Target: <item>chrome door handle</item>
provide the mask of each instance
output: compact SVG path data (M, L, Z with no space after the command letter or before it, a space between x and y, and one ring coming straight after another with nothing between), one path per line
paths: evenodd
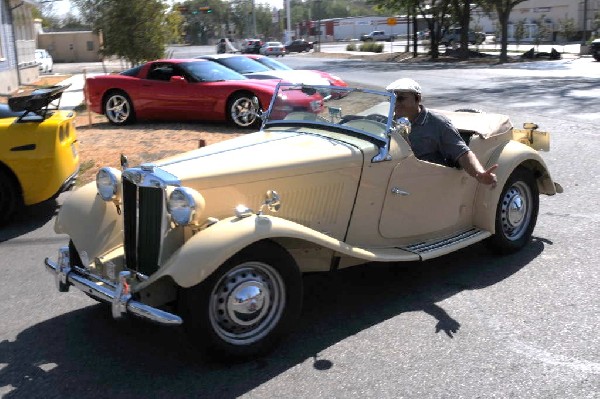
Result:
M392 194L396 195L407 196L410 194L406 191L399 189L401 188L395 187L391 189Z

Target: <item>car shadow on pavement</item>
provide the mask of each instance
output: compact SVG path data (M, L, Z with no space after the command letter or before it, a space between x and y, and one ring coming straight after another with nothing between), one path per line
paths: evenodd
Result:
M12 220L5 225L0 227L0 243L16 238L31 232L43 226L50 221L57 214L59 207L56 199L50 199L41 203L25 207L16 214Z
M304 309L296 330L271 355L258 359L236 363L217 363L197 356L178 328L163 327L132 319L117 321L111 319L109 306L99 304L90 306L44 321L21 332L13 342L0 343L0 393L9 386L4 398L59 397L173 397L236 397L249 392L290 369L312 359L314 374L337 367L336 359L321 356L326 349L356 334L407 312L422 311L431 316L431 334L425 339L434 339L437 333L443 333L450 337L460 332L460 320L453 319L438 303L461 292L489 287L513 275L541 254L549 241L537 238L517 254L500 257L491 254L480 244L435 260L422 263L367 264L330 274L311 274L304 277Z

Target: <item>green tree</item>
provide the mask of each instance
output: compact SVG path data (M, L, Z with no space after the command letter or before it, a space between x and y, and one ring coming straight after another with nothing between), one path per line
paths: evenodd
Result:
M103 38L103 47L101 51L104 56L116 56L129 61L132 65L136 65L147 60L163 57L167 40L172 37L172 32L169 28L166 10L167 6L163 0L147 0L143 1L133 0L71 0L79 10L83 21L89 23L95 31L102 32Z
M550 31L545 21L546 17L545 15L542 15L539 19L535 21L536 29L537 27L534 37L534 43L538 48L539 51L539 46L542 41L547 39L550 32Z
M491 14L495 13L500 25L501 35L501 43L500 62L503 63L508 61L508 54L507 50L508 46L508 26L510 14L513 8L526 0L479 0L480 5L491 15Z
M525 22L522 18L521 20L519 20L515 26L514 37L518 48L521 42L524 37L525 31Z
M439 58L439 44L441 36L442 28L449 24L449 17L451 10L451 0L369 0L369 3L376 4L382 9L400 13L404 13L408 14L409 9L411 15L419 14L426 23L430 32L431 48L431 58L435 59Z
M469 42L468 38L469 28L471 17L472 4L470 1L460 0L451 0L451 14L461 28L460 46L459 55L460 58L467 59L469 56L469 52L468 48Z
M567 41L572 40L576 32L576 27L575 22L573 18L567 18L565 15L565 19L559 20L559 32L566 42Z

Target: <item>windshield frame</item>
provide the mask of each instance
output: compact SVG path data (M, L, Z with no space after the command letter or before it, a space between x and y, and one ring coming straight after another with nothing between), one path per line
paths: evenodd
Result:
M383 137L354 127L315 120L271 120L270 117L279 94L283 89L291 90L295 89L303 91L314 89L318 92L321 91L333 90L331 86L320 86L314 85L296 84L285 82L279 82L277 85L268 108L261 116L262 120L261 130L273 127L299 127L304 126L329 131L341 132L350 136L364 139L376 145L379 149L379 154L371 161L376 162L388 160L389 149L391 134L396 128L396 124L393 119L396 99L395 95L389 91L364 88L348 87L335 87L335 92L345 92L347 96L352 93L364 93L382 96L382 103L388 100L389 106L387 109L388 114ZM325 103L330 99L326 97L323 99Z

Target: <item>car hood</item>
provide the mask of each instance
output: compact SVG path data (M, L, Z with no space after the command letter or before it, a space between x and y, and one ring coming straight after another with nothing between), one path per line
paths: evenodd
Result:
M285 70L270 70L272 71L258 72L245 74L246 77L253 79L280 79L291 83L298 84L323 85L330 85L329 81L321 76L310 71L303 71L295 70L291 71Z
M256 133L245 135L160 161L157 166L177 177L181 183L198 189L203 189L249 183L253 181L260 181L351 168L362 168L363 160L363 151L358 146L313 134L277 131L261 131Z

